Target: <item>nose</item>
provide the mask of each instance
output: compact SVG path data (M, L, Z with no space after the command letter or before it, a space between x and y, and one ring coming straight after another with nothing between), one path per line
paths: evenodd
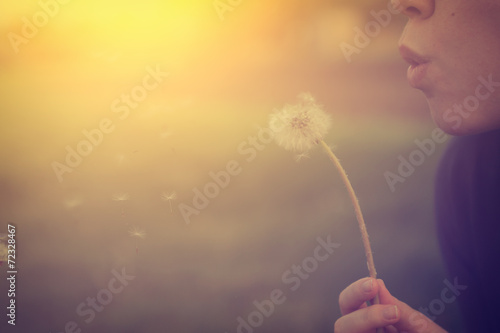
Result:
M423 20L428 18L433 15L435 6L435 0L391 0L392 6L397 10L398 10L403 14L407 16L411 19L419 19Z

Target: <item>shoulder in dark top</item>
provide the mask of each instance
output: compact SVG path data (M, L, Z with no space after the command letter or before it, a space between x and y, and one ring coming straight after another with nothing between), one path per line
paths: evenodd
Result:
M500 130L470 136L456 137L450 143L442 158L436 177L435 206L436 210L437 230L441 248L448 271L450 280L455 279L462 285L466 285L467 289L456 295L462 314L462 319L468 332L499 332L500 300L500 288L495 285L500 276Z

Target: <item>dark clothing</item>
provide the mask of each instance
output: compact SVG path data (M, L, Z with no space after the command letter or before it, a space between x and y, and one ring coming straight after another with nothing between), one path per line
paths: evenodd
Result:
M449 281L453 283L453 279L457 278L459 285L466 285L467 289L460 292L456 299L459 304L464 324L468 332L500 332L500 129L477 135L453 138L444 154L438 170L436 182L436 206L437 228L441 249L449 274Z

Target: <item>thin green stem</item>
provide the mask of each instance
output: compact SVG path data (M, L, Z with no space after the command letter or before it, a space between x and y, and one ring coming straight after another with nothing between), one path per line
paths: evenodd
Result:
M345 170L342 166L339 160L326 143L322 139L319 142L324 150L339 172L350 197L353 206L358 223L361 234L367 260L367 264L370 276L376 280L377 274L374 263L372 250L370 245L368 233L366 227L359 203L356 195ZM380 304L378 293L370 303L373 304ZM383 332L383 329L377 329L377 333Z

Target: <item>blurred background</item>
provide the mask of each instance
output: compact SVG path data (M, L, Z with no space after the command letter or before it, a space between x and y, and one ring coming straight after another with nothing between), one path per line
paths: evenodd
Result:
M439 299L446 278L434 232L433 201L433 176L444 144L436 144L436 149L411 175L391 189L383 174L397 171L401 157L407 158L417 147L413 140L430 138L434 127L423 96L406 83L406 66L399 56L397 42L406 18L388 12L388 1L260 0L104 1L9 0L0 2L0 206L1 260L6 260L7 223L16 225L16 324L13 328L2 313L2 332L64 332L68 322L73 322L83 332L332 332L335 320L339 317L338 294L353 281L368 275L361 240L353 211L342 182L326 156L318 148L297 162L294 154L258 137L259 129L267 127L269 113L295 101L299 92L311 92L334 120L327 138L349 174L364 213L379 275L394 295L417 309ZM319 237L341 245L324 261L318 263L294 291L283 275L312 256ZM231 160L241 168L225 187L207 189L210 197L202 205L195 195L215 183L210 174L224 171ZM449 330L460 333L456 304L447 304L435 320ZM286 300L268 316L257 315L254 301L264 302L278 288ZM136 277L116 294L106 291L116 272ZM90 296L103 304L92 319L76 311ZM0 308L7 310L6 262L0 268ZM89 149L86 132L95 133ZM244 328L238 318L255 323Z

